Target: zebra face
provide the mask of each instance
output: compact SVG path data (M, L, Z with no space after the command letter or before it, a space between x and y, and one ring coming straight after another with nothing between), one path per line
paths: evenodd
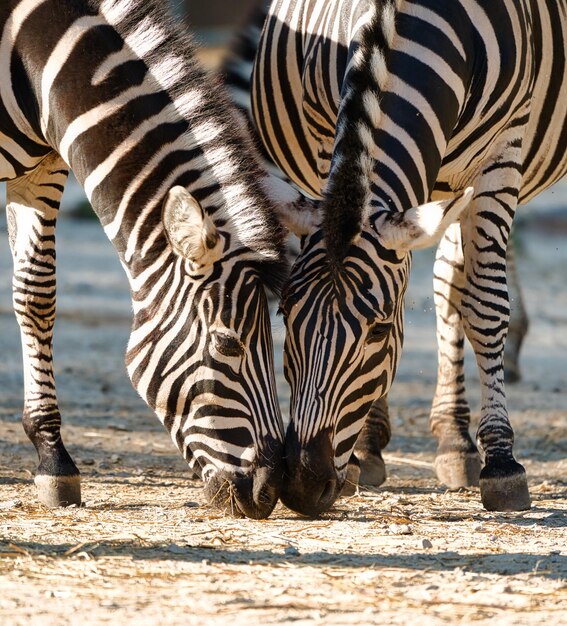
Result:
M469 187L448 200L430 202L400 213L381 207L361 221L359 232L343 234L357 221L330 210L331 217L347 217L342 219L327 221L327 238L320 227L304 236L304 244L284 293L281 308L286 319L285 372L291 387L291 418L285 441L287 473L281 499L289 508L308 515L316 515L332 505L345 481L348 462L372 402L387 393L393 380L401 354L403 338L403 302L409 275L412 249L430 246L437 242L449 225L459 219L471 200L474 190Z
M406 289L411 257L382 247L370 229L363 229L356 246L352 247L340 270L331 269L321 230L309 236L294 267L281 304L287 331L284 356L285 375L291 387L290 423L286 435L287 476L281 498L289 508L307 515L315 515L326 509L334 502L345 480L348 462L368 411L373 401L388 392L400 358L403 335L403 297Z
M199 301L199 321L204 339L200 362L192 376L193 384L185 399L188 415L182 432L184 453L191 456L190 463L206 484L206 492L212 504L231 513L243 513L249 517L266 517L272 510L279 496L283 474L283 426L277 398L273 373L273 351L267 299L258 275L243 262L231 275L204 285Z
M127 357L128 369L135 387L158 415L191 468L203 480L210 503L228 512L255 518L268 517L278 499L283 473L283 428L274 379L272 342L268 304L264 286L268 281L267 268L244 251L235 252L230 245L230 237L216 226L184 188L172 188L164 207L163 222L170 246L165 252L167 259L146 291L144 306L137 311Z

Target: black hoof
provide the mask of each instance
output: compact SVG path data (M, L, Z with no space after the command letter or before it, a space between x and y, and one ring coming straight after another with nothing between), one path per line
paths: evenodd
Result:
M480 476L480 489L482 503L486 510L493 511L518 511L530 509L531 503L525 470L522 465L512 459L501 463L488 463L482 470Z
M478 486L481 470L481 461L478 452L446 452L436 456L434 464L434 468L438 479L441 483L453 489L464 487Z
M74 505L81 506L81 496L80 475L73 475L55 476L38 474L34 480L36 486L39 500L42 504L50 508L63 507Z
M377 454L367 454L356 452L360 465L360 472L359 485L377 487L383 484L387 477L386 467L380 452Z

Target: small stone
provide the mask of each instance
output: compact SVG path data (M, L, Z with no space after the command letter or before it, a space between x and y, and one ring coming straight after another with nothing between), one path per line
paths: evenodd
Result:
M103 461L98 464L98 468L102 470L107 470L111 468L111 465L108 463Z
M423 549L431 549L433 546L432 542L428 539L427 538L423 538L421 541L421 545Z
M0 510L6 510L19 507L22 506L22 501L18 499L11 499L13 500L9 500L2 502L0 502Z
M112 430L118 431L129 432L130 430L126 424L122 423L114 422L110 422L107 427Z
M111 462L117 464L115 463L119 463L121 461L121 457L117 454L113 454L111 457Z
M179 546L175 544L170 544L167 548L167 552L174 554L186 554L188 551L188 549L181 546Z
M191 501L185 503L185 506L189 508L197 508L201 505L197 502Z
M203 559L201 562L201 564L205 566L209 566L210 564L210 560L208 559Z
M295 546L289 545L287 545L283 553L287 556L300 556L300 552Z
M95 464L95 460L91 458L85 458L80 461L81 464L87 466L91 466Z
M409 535L413 534L411 527L407 524L389 524L388 530L393 534L405 535Z

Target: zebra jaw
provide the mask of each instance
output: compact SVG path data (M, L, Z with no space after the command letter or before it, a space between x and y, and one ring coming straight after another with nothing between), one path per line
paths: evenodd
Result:
M474 187L469 187L449 200L430 202L403 212L380 211L371 221L371 227L376 231L382 245L386 248L404 252L414 249L425 248L436 244L450 225L458 220L471 202L474 192Z
M163 206L162 219L167 237L175 252L197 266L202 266L213 263L220 258L222 251L222 246L218 232L211 218L203 209L197 200L183 187L178 185L173 187L166 196Z

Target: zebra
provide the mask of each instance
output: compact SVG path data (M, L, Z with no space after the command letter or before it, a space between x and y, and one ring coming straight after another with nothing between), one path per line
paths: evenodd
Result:
M286 434L287 477L281 494L282 502L300 513L315 515L331 507L344 483L353 449L369 409L378 398L384 400L395 375L403 343L403 300L410 268L412 249L438 244L434 284L439 350L438 382L431 414L431 428L438 441L435 468L441 481L452 486L479 484L482 503L487 510L523 510L531 505L525 470L513 456L513 434L506 405L502 359L509 315L509 301L506 280L506 248L515 208L561 178L567 170L566 99L559 96L566 85L567 2L515 0L488 3L477 0L454 0L441 6L433 0L296 0L273 0L264 28L252 78L252 108L258 132L271 158L293 182L321 202L299 220L291 212L287 222L302 239L302 249L284 289L281 306L287 328L283 367L291 387L291 422ZM480 375L481 410L477 441L485 463L469 434L470 411L465 396L463 353L465 336L473 347Z
M229 44L220 69L220 74L232 98L253 134L257 135L252 116L250 95L252 74L264 24L269 13L271 0L258 0L253 6ZM356 441L354 452L349 461L347 477L340 495L353 495L358 484L377 487L386 480L387 474L382 452L391 439L391 427L386 397L381 397L373 403L367 415L362 429ZM510 312L510 318L504 353L504 378L507 383L515 383L521 379L519 359L521 348L529 327L529 321L516 268L516 255L514 241L510 238L507 250L507 272L510 300L514 305ZM262 143L258 141L260 150L267 166L274 175L291 183L274 164ZM288 244L290 259L292 263L299 253L298 242L294 236ZM288 208L297 210L300 206L300 199L288 201ZM294 216L290 224L295 225L300 216ZM281 218L285 221L289 214L282 214Z
M40 502L52 507L81 503L79 471L63 444L52 361L52 335L55 316L55 228L60 200L70 168L82 185L127 274L132 294L133 322L125 359L132 385L160 419L190 467L203 481L209 501L223 510L255 518L268 517L276 503L282 481L284 432L275 386L267 290L279 291L286 275L285 231L264 185L267 175L223 87L197 62L195 44L155 0L9 0L0 9L0 180L6 181L9 240L14 262L13 302L22 337L25 390L23 425L40 458L35 481Z

